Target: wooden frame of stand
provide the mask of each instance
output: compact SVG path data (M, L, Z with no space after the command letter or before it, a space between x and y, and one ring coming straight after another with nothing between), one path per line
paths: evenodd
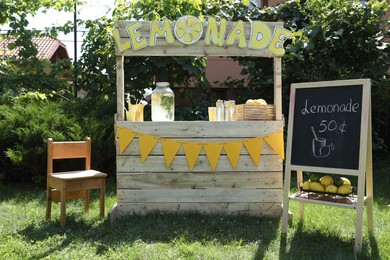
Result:
M145 162L141 163L137 136L124 151L120 150L120 138L118 129L134 131L149 135L156 135L160 138L176 139L211 142L221 140L228 141L268 135L277 131L283 131L284 123L282 112L282 64L281 57L284 53L283 45L284 39L290 37L292 33L283 28L283 22L258 22L262 28L269 27L264 35L272 36L274 40L269 42L278 53L272 52L269 48L255 49L238 47L237 44L222 46L207 44L206 29L199 40L195 44L184 45L176 39L171 44L161 35L157 37L151 32L151 28L161 30L170 21L115 21L113 33L116 44L117 97L116 132L118 200L109 213L110 222L122 216L137 213L145 213L156 210L172 212L197 211L208 213L218 212L235 214L244 213L255 215L282 215L283 159L268 144L264 144L259 165L254 165L245 149L241 150L241 158L236 169L232 168L223 151L215 171L211 169L203 151L191 171L188 167L184 151L180 148L170 168L165 165L161 144L157 144ZM125 120L124 63L125 56L246 56L272 58L274 62L274 94L275 120L263 121L212 122L200 121L188 122L184 121L164 122L133 122ZM245 32L245 38L254 40L252 27L256 23L244 22L225 22L226 30L221 35L229 38L229 32L239 33ZM149 45L144 48L135 50L129 46L134 42L130 35L139 35L138 39L149 40ZM209 24L203 21L202 26L207 29ZM242 29L238 30L233 28L243 25ZM136 31L129 31L137 24ZM176 22L170 22L172 29ZM156 45L150 44L156 38Z
M289 208L289 200L295 200L299 202L300 213L300 217L303 221L304 215L304 203L311 203L355 209L356 215L355 251L361 251L362 245L362 234L364 205L366 202L367 208L368 231L373 233L373 194L372 159L371 122L371 104L370 83L370 79L359 79L357 80L349 80L307 83L293 84L291 88L288 130L284 187L282 227L282 234L287 233ZM332 165L333 161L321 167L321 162L317 165L301 163L297 164L294 158L293 140L294 136L294 120L297 113L303 113L303 109L301 110L297 109L296 100L298 94L297 90L311 89L314 91L326 88L332 92L332 88L347 87L358 87L362 89L361 100L361 104L354 107L361 107L360 134L360 143L357 139L357 160L356 167L343 166L346 157L351 156L349 153L344 153L339 159L341 167L338 165ZM353 196L352 202L348 204L335 201L326 201L302 197L301 191L291 195L290 190L291 175L292 171L296 171L298 186L303 180L303 171L307 171L321 173L327 173L339 175L358 176L357 194ZM301 125L295 127L304 128L310 125ZM345 138L341 134L339 138ZM309 158L303 160L308 160L313 161Z

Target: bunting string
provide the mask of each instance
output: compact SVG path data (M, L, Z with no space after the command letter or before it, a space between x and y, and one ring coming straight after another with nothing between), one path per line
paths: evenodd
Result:
M143 164L158 142L161 141L166 167L169 168L180 148L183 147L188 165L191 171L195 165L201 151L203 149L209 162L211 169L215 171L223 148L233 169L236 169L242 149L245 147L255 165L258 166L260 162L260 156L264 141L278 154L284 159L284 150L283 131L280 130L266 136L223 142L211 142L181 141L173 139L163 138L142 133L126 128L118 127L119 147L120 154L122 154L130 144L135 137L138 136L142 164Z

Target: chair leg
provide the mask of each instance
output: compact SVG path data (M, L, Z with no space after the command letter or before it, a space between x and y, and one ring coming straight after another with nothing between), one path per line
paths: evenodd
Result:
M61 228L65 227L66 221L66 189L61 189L60 194L61 192L61 197L60 213Z
M90 190L85 190L84 205L84 211L86 214L89 210L90 202Z
M48 186L47 185L46 198L46 220L49 220L51 217L52 199L52 189Z
M101 218L104 218L105 208L105 179L102 178L100 189L100 214Z

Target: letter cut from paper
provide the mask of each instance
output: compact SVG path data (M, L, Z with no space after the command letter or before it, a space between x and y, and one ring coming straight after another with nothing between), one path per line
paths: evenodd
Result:
M202 148L202 144L197 142L182 142L182 145L184 149L186 156L187 161L189 165L191 172Z
M255 165L257 166L259 165L262 147L263 142L263 138L262 137L258 137L256 138L252 138L248 139L243 142L246 149L250 155Z
M223 146L222 143L211 142L209 143L204 143L203 146L204 149L208 159L210 166L212 170L215 170L218 163Z
M132 141L134 138L136 134L134 131L126 128L118 127L119 142L120 154L122 154L127 147Z
M233 169L236 169L241 151L242 143L242 141L231 141L233 142L223 143L223 147L225 151Z
M139 139L139 144L140 148L141 158L142 164L145 161L155 146L159 139L158 137L138 133Z
M175 140L162 138L161 140L164 157L167 169L170 166L176 155L179 149L180 149L181 143Z
M280 155L283 160L284 158L284 146L283 135L283 131L278 131L276 132L271 134L265 137L264 139L269 146L276 152Z

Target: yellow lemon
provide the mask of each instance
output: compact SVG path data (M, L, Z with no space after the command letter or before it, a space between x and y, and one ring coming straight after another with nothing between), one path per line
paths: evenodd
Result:
M323 186L318 182L310 182L310 189L311 191L315 191L324 192L325 191Z
M345 195L350 194L352 191L352 186L348 184L343 184L345 185L340 186L337 191L337 193Z
M267 105L267 102L263 99L256 99L255 101L254 99L254 104L265 105Z
M320 182L324 187L328 187L326 186L333 184L333 178L331 176L327 175L324 176L320 178Z
M305 181L302 186L302 189L305 190L310 190L310 181Z
M343 184L351 185L351 184L350 180L344 177L341 177L342 181L343 179Z
M252 99L248 99L246 102L246 104L255 104L255 101Z
M203 32L203 28L202 23L197 19L199 18L189 15L185 15L187 16L182 16L176 23L174 27L174 32L177 39L181 42L185 44L192 44L197 42L201 37Z
M332 193L337 193L338 189L335 185L332 184L327 186L326 185L325 192Z

